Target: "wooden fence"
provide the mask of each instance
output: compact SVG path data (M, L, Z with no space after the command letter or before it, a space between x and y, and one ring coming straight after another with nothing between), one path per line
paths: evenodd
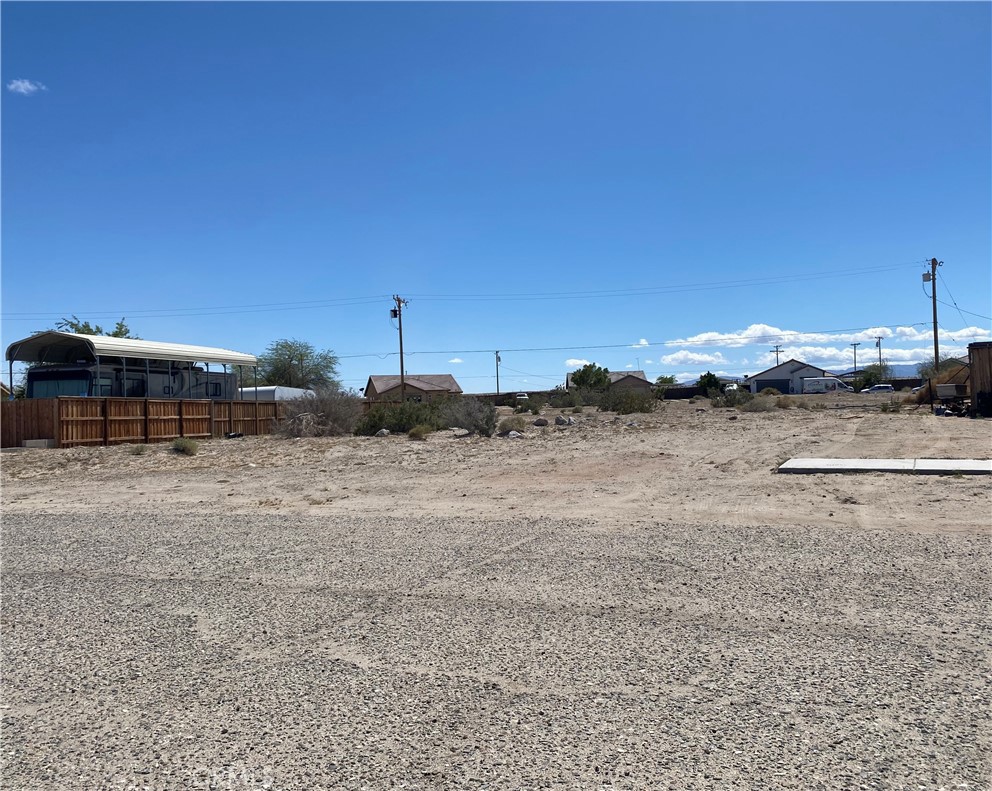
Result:
M20 447L25 440L53 440L56 447L162 442L181 437L204 439L231 433L250 435L270 434L280 415L278 402L63 397L55 399L25 399L0 403L0 447Z

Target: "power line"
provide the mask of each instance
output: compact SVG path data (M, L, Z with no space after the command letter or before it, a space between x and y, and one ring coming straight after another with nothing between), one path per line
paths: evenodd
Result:
M820 335L855 332L864 332L881 328L888 329L925 324L925 322L915 322L865 327L810 331L783 331L762 335L696 339L676 339L635 345L637 348L656 347L689 346L697 345L708 346L746 346L762 344L791 336ZM500 348L501 353L513 352L588 351L607 349L633 348L633 344L623 343L621 344L594 344L567 346L512 348ZM449 349L406 352L407 356L441 354L494 354L494 348L482 349ZM344 354L338 355L339 359L353 359L367 357L383 357L392 355L396 352L384 353Z
M484 294L412 294L409 296L428 301L512 301L588 299L649 296L664 294L770 285L828 278L876 274L918 265L914 263L828 270L732 280L606 290L595 290L564 292ZM189 307L83 310L78 308L59 312L4 312L4 318L11 321L40 321L57 320L68 315L82 315L92 320L126 317L130 319L151 318L171 318L204 315L232 315L293 310L310 310L371 304L391 298L391 295L381 294L316 300Z
M563 292L483 294L411 294L411 296L426 301L458 301L465 300L480 301L520 301L645 296L661 294L767 285L857 275L874 274L917 266L918 262L904 264L883 266L853 268L806 273L735 280L619 289Z
M963 313L968 311L963 311L957 304L946 282L946 278L938 271L938 276L949 296L953 305L961 317L963 323L967 323L967 321L964 317ZM991 320L989 317L979 316L979 314L970 313L973 315ZM938 300L942 304L946 305L948 304Z

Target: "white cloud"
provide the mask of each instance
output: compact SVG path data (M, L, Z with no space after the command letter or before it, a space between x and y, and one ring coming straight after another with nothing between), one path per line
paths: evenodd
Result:
M913 341L925 340L932 337L932 330L925 324L895 328L883 327L873 327L851 332L828 333L822 332L804 332L784 330L768 324L753 324L742 330L727 333L706 332L665 343L670 346L681 345L744 347L752 345L820 344L860 342L874 344L876 338L880 336L884 340ZM992 338L992 331L978 327L968 327L958 330L939 330L939 337L949 341L986 340Z
M721 353L717 352L713 354L698 353L685 350L681 350L675 353L663 356L660 360L661 363L667 365L699 365L722 364L728 362Z
M590 361L584 359L570 358L565 361L565 365L572 368L584 366L590 364Z
M31 95L39 91L47 91L47 87L43 84L39 82L26 79L13 79L6 86L8 91L23 95Z
M854 361L853 349L849 347L819 346L805 346L785 347L781 350L779 362L795 359L821 367L829 368L850 369ZM922 347L907 349L887 348L883 342L882 353L883 361L892 364L917 363L932 356L932 347ZM869 346L863 346L858 348L858 358L859 368L877 362L878 356L877 351L873 343ZM775 352L765 352L757 357L754 363L763 369L776 366ZM957 356L967 353L966 347L950 346L943 346L940 351Z
M456 364L463 363L464 361L463 359L456 357L449 360L448 361L449 363Z
M627 364L625 367L625 369L632 369L634 368L633 364Z
M654 363L653 362L651 359L646 359L644 363L650 365Z
M641 348L648 347L650 344L646 339L642 338L636 343L631 345L631 348Z

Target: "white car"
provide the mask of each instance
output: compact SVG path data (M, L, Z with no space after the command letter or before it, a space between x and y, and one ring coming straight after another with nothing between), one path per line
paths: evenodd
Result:
M859 392L863 393L867 393L871 394L876 393L889 393L894 392L894 387L890 384L877 384Z
M527 393L518 393L514 396L516 400L519 401L529 400L529 397Z

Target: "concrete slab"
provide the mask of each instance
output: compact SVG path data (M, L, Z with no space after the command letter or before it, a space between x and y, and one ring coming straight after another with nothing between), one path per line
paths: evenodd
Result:
M813 474L818 473L856 473L877 472L931 474L992 474L992 460L906 459L839 459L817 458L795 458L787 461L778 468L779 473Z
M992 460L958 460L936 459L917 459L914 472L918 474L945 474L988 475L992 474Z
M860 472L913 472L914 459L843 459L821 458L796 458L789 460L780 466L778 471L785 473L819 473Z
M24 448L55 448L55 439L34 439L32 440L25 440L21 443Z

